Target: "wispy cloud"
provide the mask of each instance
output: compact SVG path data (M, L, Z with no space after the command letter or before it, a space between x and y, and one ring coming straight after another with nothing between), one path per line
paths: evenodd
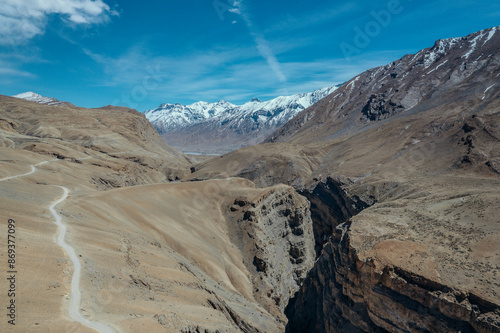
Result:
M181 57L155 56L149 54L147 45L135 45L125 53L117 57L111 57L99 54L87 49L83 49L85 53L89 56L96 62L102 65L104 69L104 77L101 84L107 86L117 86L129 84L139 84L144 77L150 74L148 68L154 68L156 77L163 82L182 82L196 84L196 82L207 76L215 76L220 78L226 71L230 63L249 61L256 56L249 50L245 48L203 52L194 53L190 55Z
M0 53L0 75L2 78L2 85L6 86L12 84L16 82L23 81L29 79L35 79L37 76L23 69L23 64L30 63L37 63L44 62L41 58L28 55L24 55L17 53ZM38 51L34 50L35 54Z
M114 97L121 105L143 110L157 105L142 104L143 100L150 104L152 100L159 104L163 102L174 103L189 103L202 100L212 103L222 98L234 103L243 103L256 96L264 100L278 96L306 92L346 81L365 70L377 66L386 64L402 55L402 52L396 51L370 54L368 62L356 57L348 66L343 59L322 59L305 62L284 62L280 64L283 75L291 79L281 85L276 85L276 77L274 72L269 70L268 64L261 61L259 56L252 47L239 49L223 49L216 51L195 53L185 57L176 57L154 56L150 54L146 45L136 45L127 52L114 58L94 53L86 48L85 53L103 67L103 76L98 79L98 84L104 87L112 88L120 92ZM139 91L135 100L129 98ZM113 104L115 100L110 100L107 104Z
M258 50L280 82L285 83L286 81L286 76L284 75L280 65L273 51L268 42L254 24L250 18L245 8L242 0L235 0L233 4L233 8L228 10L241 16L248 27L251 34L256 44Z
M34 78L35 76L31 73L12 67L12 64L4 61L0 59L0 75L10 77L11 77Z
M59 0L2 0L0 3L0 44L7 45L16 45L21 44L37 35L43 34L48 16L52 14L59 14L66 23L72 25L86 25L104 22L108 20L110 15L118 15L118 13L101 0L67 0L63 1Z

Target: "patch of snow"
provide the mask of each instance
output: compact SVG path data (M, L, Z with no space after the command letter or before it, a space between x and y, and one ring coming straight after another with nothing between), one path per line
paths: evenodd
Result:
M43 96L35 93L33 92L26 92L24 93L18 94L11 97L13 97L18 98L42 104L51 105L58 105L63 104L63 102L56 100L58 99Z
M383 70L383 67L379 67L376 72L372 73L371 78L372 78L376 77L379 73L379 72Z
M26 92L24 93L23 93L12 96L13 97L24 99L37 98L41 98L42 96L33 92Z
M379 80L376 82L380 82L384 80L388 75L386 75Z
M492 85L487 88L486 89L483 94L482 100L484 100L486 96L487 91L492 88L495 84Z
M412 59L411 59L409 63L415 62L414 61L420 54L423 50L421 50L416 54L415 55Z
M483 46L492 38L495 33L497 28L496 27L492 27L494 28L491 28L487 37L482 46Z
M356 81L358 81L360 77L361 76L357 76L356 78L349 83L346 87L346 89L350 87L349 93L351 93L355 86Z
M424 56L424 68L426 69L432 65L438 58L440 56L444 55L449 50L456 44L458 43L460 39L458 38L450 38L448 39L438 40L435 46L430 49Z
M468 59L471 54L476 50L476 48L478 41L482 39L485 35L485 31L480 31L476 37L470 42L470 46L469 51L462 56L462 58ZM485 42L484 41L483 46L494 34L496 30L496 28L492 28L489 32Z
M443 65L449 61L447 60L446 60L440 64L430 71L426 73L429 74L434 71L436 70Z

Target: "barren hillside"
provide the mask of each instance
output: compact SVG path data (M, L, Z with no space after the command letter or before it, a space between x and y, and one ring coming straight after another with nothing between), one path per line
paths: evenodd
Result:
M157 133L140 113L123 108L88 109L60 106L48 106L1 96L0 163L0 208L5 217L16 222L18 270L16 301L23 312L14 329L25 332L91 332L92 328L102 332L200 332L272 332L283 331L287 320L283 312L289 300L299 288L314 261L314 241L308 201L285 184L262 189L244 178L180 184L176 179L188 173L191 164L182 154L163 144ZM7 303L7 295L2 295L2 300Z

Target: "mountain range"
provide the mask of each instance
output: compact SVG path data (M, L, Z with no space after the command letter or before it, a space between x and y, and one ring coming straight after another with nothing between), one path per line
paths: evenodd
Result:
M498 88L498 76L497 41L500 28L494 27L462 37L437 40L432 47L421 50L415 54L407 55L387 65L368 70L346 82L339 90L319 103L307 109L268 138L267 142L328 139L342 136L373 126L373 122L378 122L399 115L407 116L435 108L451 107L469 110L474 109L488 101L487 97L492 96ZM471 99L479 99L473 103Z
M256 98L242 105L235 105L223 100L215 103L199 102L188 105L162 103L158 108L145 111L145 115L158 131L166 143L182 151L202 153L224 153L245 146L258 143L300 112L317 102L337 89L341 85L337 85L317 90L313 92L279 97L263 102Z

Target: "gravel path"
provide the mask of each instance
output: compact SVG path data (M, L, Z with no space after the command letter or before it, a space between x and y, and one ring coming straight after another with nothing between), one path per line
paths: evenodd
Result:
M80 285L81 271L81 264L73 247L68 244L65 239L65 236L67 232L67 226L62 223L62 217L56 212L55 207L59 204L65 201L68 196L69 192L68 188L61 186L56 186L63 190L63 195L49 206L49 209L52 214L59 229L57 240L58 245L64 249L70 258L74 268L74 271L71 282L70 304L69 313L70 317L83 325L102 333L114 333L115 331L110 327L102 323L90 321L80 313L81 295ZM56 160L45 161L31 166L31 171L23 174L7 177L0 179L0 182L33 174L36 170L36 167L51 162L59 160L55 159ZM91 156L82 159L92 158Z
M57 161L57 159L54 160L46 161L33 165L31 165L31 171L27 173L13 176L11 176L0 179L0 181L5 181L11 179L18 178L32 174L36 171L36 166L42 165L50 162Z
M81 264L73 247L66 242L65 237L67 231L67 227L64 223L63 225L61 216L56 212L55 207L59 204L65 201L70 191L65 186L56 186L63 190L63 195L49 206L49 209L53 216L57 225L59 226L59 233L57 238L57 242L66 252L70 258L73 264L74 270L71 283L71 298L69 312L71 318L76 321L88 327L103 333L114 333L115 331L105 324L97 322L93 322L82 316L80 312L81 296L81 291L79 286L81 274Z

